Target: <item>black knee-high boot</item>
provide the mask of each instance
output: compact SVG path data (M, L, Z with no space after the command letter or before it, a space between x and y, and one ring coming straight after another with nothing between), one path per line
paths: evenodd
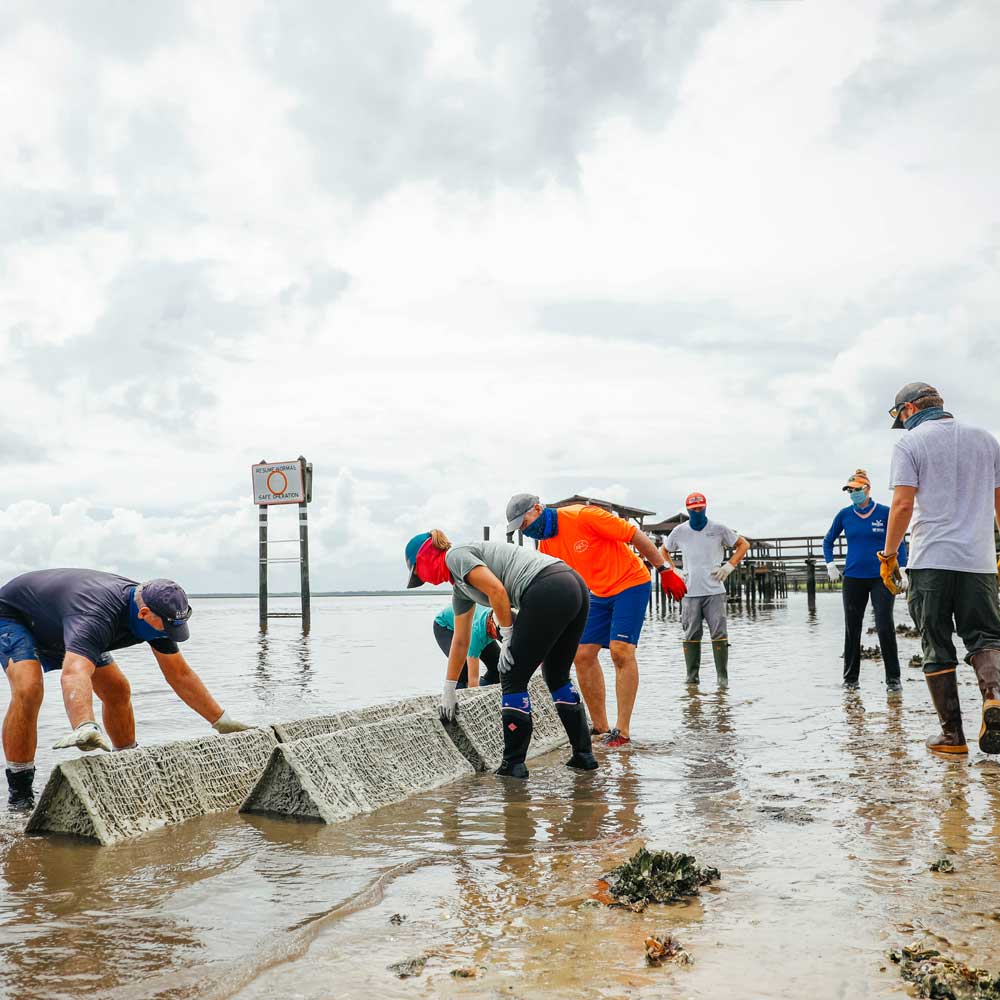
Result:
M501 713L504 745L503 758L499 768L495 771L495 775L525 779L530 775L524 763L528 749L533 729L532 717L530 713L504 708Z
M557 702L555 706L568 737L573 753L565 766L581 770L593 770L598 767L598 763L592 752L592 741L585 710L581 703L571 704Z

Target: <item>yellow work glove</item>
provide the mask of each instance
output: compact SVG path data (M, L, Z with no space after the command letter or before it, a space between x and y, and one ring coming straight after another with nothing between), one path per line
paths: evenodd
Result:
M891 594L896 595L902 592L905 586L898 562L897 554L887 555L881 551L877 553L880 561L880 575L884 584Z

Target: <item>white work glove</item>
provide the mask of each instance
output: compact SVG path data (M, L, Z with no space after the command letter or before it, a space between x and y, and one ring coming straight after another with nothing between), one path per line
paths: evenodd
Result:
M725 581L732 573L735 567L728 560L712 571L711 575L714 580L721 583Z
M229 715L228 711L224 711L212 727L215 731L221 734L225 734L239 732L254 728L234 719Z
M441 702L439 708L439 715L442 721L446 721L450 722L454 720L458 710L457 697L457 680L451 680L445 679L443 689Z
M53 748L58 749L75 747L85 751L100 749L109 752L113 751L111 745L104 734L100 726L94 721L89 721L83 723L70 733L53 744Z
M899 584L901 592L905 593L908 588L908 576L907 571L904 567L899 567L899 574L900 580Z
M841 577L841 572L834 562L829 562L825 564L830 582L837 582Z
M510 645L512 635L514 627L513 624L509 626L498 625L498 629L501 639L501 648L498 663L498 670L501 674L510 670L513 665L513 657Z

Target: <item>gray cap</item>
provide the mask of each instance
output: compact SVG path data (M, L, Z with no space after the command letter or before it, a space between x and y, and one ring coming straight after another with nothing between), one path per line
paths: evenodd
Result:
M506 533L511 534L520 529L525 515L532 507L540 502L539 496L527 493L518 493L511 497L506 507L506 514L507 522Z
M914 402L927 396L939 396L937 389L925 382L916 381L905 384L896 394L893 409L896 413L890 413L895 417L892 429L899 429L904 426L899 412L904 404Z

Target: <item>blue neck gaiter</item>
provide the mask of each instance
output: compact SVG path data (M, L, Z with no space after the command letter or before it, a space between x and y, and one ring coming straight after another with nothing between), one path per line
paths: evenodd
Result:
M693 530L698 531L703 530L706 525L708 520L705 510L688 510L689 520L690 525Z
M550 538L556 535L558 531L558 511L554 508L545 507L539 517L534 520L529 526L523 529L523 535L535 540L542 540Z
M152 641L158 639L168 638L167 634L154 628L140 618L138 614L139 609L135 596L135 589L133 589L130 602L128 626L133 635L143 641Z
M925 421L947 418L953 418L952 414L946 411L941 407L931 407L926 409L920 410L905 422L903 426L908 431L914 429Z

